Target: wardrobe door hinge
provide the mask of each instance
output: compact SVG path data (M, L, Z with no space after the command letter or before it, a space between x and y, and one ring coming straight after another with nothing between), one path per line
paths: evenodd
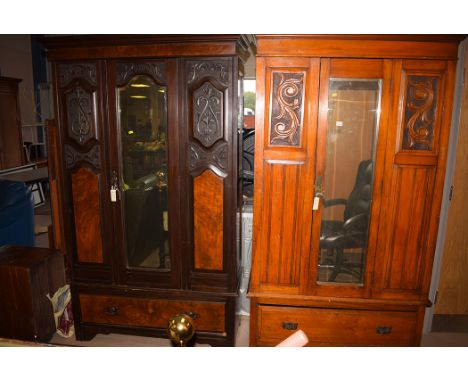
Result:
M449 201L450 201L452 200L454 187L452 184L450 189L449 196Z

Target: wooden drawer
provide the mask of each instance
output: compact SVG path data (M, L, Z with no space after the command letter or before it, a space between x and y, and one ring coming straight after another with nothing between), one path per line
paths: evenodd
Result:
M290 307L266 306L258 305L258 345L275 345L291 335L295 330L302 329L309 338L311 346L322 345L340 345L347 346L351 345L364 346L415 346L417 317L417 312L370 311L338 309L300 308Z
M192 312L196 315L194 321L196 331L219 332L225 332L225 303L221 302L207 302L135 298L116 296L88 295L83 294L79 296L81 310L82 322L87 323L91 323L145 327L158 328L167 328L168 320L176 314Z

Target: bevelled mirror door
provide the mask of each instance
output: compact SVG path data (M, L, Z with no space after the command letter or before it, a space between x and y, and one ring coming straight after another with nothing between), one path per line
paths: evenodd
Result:
M364 277L372 197L375 152L380 114L381 90L381 79L330 78L328 82L328 102L325 162L324 176L317 176L315 182L315 190L314 209L318 202L322 203L320 238L317 278L317 283L362 284Z
M169 243L168 189L167 112L167 88L158 84L149 75L135 75L123 86L118 88L117 96L118 116L121 145L122 191L127 261L130 268L138 267L166 271L171 270L171 261Z

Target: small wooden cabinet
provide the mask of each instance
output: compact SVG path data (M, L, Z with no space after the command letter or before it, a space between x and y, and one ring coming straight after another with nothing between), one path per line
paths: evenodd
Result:
M181 36L164 35L160 36L86 36L47 38L48 56L53 66L56 107L56 149L52 182L57 185L56 199L59 203L59 219L64 223L60 240L69 260L77 339L89 339L97 333L116 332L165 337L168 319L176 313L188 313L194 318L197 340L215 345L233 345L235 302L237 283L236 215L239 197L238 164L240 117L239 86L243 73L243 61L249 56L250 40L239 35Z
M53 306L48 297L52 297L57 290L66 284L63 257L58 251L41 248L3 246L0 251L0 337L34 341L49 341L56 330Z
M251 345L274 345L297 329L303 329L309 337L311 345L419 345L425 308L429 305L428 294L438 226L450 126L458 45L463 37L455 36L284 36L259 35L257 39L257 82L253 265L250 291L251 313Z
M24 164L24 152L22 138L22 129L20 112L18 95L20 79L4 77L0 77L0 170L3 169L17 167Z

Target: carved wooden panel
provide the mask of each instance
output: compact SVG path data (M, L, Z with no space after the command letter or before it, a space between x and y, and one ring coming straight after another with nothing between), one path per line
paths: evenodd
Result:
M406 98L404 118L403 143L402 144L403 149L412 150L432 150L437 99L439 81L438 77L410 75L407 77L406 92Z
M214 78L226 87L229 83L230 66L228 61L223 60L209 61L198 60L196 61L189 61L187 69L188 74L187 76L188 84L190 84L197 80L201 78L208 77Z
M392 204L392 214L386 220L388 232L387 241L387 251L381 255L386 258L382 264L383 270L382 288L391 291L413 291L418 292L422 286L424 267L429 265L426 258L428 254L427 245L427 238L430 221L429 220L435 172L433 167L400 166L396 168L395 175L394 193L395 197Z
M96 104L96 93L85 90L78 82L71 90L66 92L64 96L65 100L66 118L66 123L68 132L68 136L76 142L81 145L93 138L97 138Z
M193 136L206 147L210 147L217 141L223 138L224 126L224 94L209 82L204 82L200 87L193 92Z
M103 251L101 235L101 216L100 218L101 209L99 195L99 177L86 167L82 167L71 175L71 182L73 203L77 253L78 261L80 262L103 263Z
M65 87L73 80L82 79L93 85L96 85L96 65L93 63L74 63L70 64L61 64L59 67L59 79L61 87Z
M189 144L189 169L191 172L197 169L202 168L210 168L220 176L226 176L227 172L228 160L228 144L225 142L223 142L211 150L207 150L202 147L194 142Z
M218 176L210 170L206 170L200 175L194 178L193 183L193 195L194 205L193 209L194 219L194 263L195 269L218 270L223 270L223 225L224 209L223 205L224 195L224 183L222 178Z
M271 110L269 135L270 137L270 145L293 146L299 146L303 121L305 72L272 72L271 96Z
M139 74L150 75L159 83L162 84L166 83L166 71L165 62L161 61L162 62L153 62L131 63L117 63L117 86L122 86L126 84L129 80L132 77Z
M93 166L97 169L100 169L101 165L100 148L98 145L93 146L88 152L83 153L79 152L71 145L66 144L64 145L65 159L65 165L67 169L70 169L77 165L80 162L85 162Z

